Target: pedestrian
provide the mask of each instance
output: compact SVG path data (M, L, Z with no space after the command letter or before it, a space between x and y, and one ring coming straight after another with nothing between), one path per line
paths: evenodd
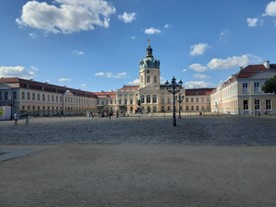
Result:
M26 119L26 126L27 124L28 126L29 122L28 112L25 117Z
M17 113L15 111L14 116L14 125L18 125L18 120L19 118Z

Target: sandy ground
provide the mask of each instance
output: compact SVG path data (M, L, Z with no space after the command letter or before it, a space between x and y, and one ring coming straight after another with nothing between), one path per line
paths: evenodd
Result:
M26 126L21 119L18 126L13 126L12 122L0 122L0 207L22 207L36 206L40 207L57 206L78 206L82 207L95 206L189 206L201 207L206 206L252 207L276 206L276 121L275 117L187 117L177 121L177 127L172 127L170 118L149 118L90 119L84 118L42 118L30 120L30 125Z

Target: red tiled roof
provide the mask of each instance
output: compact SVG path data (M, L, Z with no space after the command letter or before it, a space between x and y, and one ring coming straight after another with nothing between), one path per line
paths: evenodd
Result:
M117 90L120 91L133 90L138 90L139 88L139 86L138 85L132 86L128 86L124 85L121 89Z
M185 89L185 94L186 96L199 95L210 95L211 93L214 89L215 88L196 88L194 89Z
M44 83L36 81L23 79L14 77L12 78L1 78L0 81L2 83L19 83L20 87L23 88L27 88L35 90L39 90L43 91L59 93L64 93L68 90L72 92L74 95L79 96L96 98L96 96L94 93L86 91L70 88L62 86L52 85L53 84Z
M115 97L116 96L116 92L110 91L112 92L107 92L103 91L101 92L94 92L94 93L98 98L102 98Z

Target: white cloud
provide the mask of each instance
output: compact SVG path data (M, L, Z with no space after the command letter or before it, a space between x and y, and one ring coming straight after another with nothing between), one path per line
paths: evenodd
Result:
M210 76L204 74L196 73L198 74L194 74L193 78L194 76L194 78L205 79L210 79Z
M139 79L136 79L128 83L130 85L139 85Z
M119 78L117 79L121 78L125 78L127 77L127 73L125 72L116 73L108 72L98 72L94 74L96 75L94 76L109 78Z
M264 16L276 16L276 1L270 1L272 2L268 3L266 7Z
M199 44L192 45L190 48L190 55L193 56L198 56L204 54L204 53L208 48L209 47L207 43L197 43Z
M70 53L77 55L84 55L84 52L82 51L74 50Z
M208 70L208 68L207 67L197 63L190 65L188 68L193 70L197 72L203 72Z
M69 82L73 80L69 78L68 78L59 78L58 81L61 82Z
M118 15L119 20L121 20L125 23L130 23L136 19L136 13L135 12L131 13L124 12L123 15Z
M38 69L36 67L32 66L27 70L22 66L0 66L0 77L17 77L25 79L33 79L35 76Z
M163 28L167 29L173 26L169 24L167 24L163 26L165 27Z
M187 69L186 68L181 71L183 72L187 72Z
M258 18L247 18L247 21L248 27L253 27L257 26Z
M28 27L46 31L46 32L59 33L64 33L69 34L75 32L93 30L95 25L105 27L105 28L109 27L110 15L114 14L116 10L111 4L104 0L55 0L54 3L56 4L49 4L45 2L39 2L35 1L29 1L23 6L22 11L21 17L16 19L17 24L21 27Z
M161 29L160 31L159 29L152 27L145 29L144 33L150 35L157 34L161 33Z
M197 88L205 88L212 87L216 87L216 85L212 83L203 81L189 81L191 82L186 82L184 85L186 89Z
M132 36L131 39L133 40L137 39L137 36Z
M207 65L211 70L217 70L217 69L221 70L234 68L238 67L242 67L246 66L250 64L257 63L261 62L262 60L260 57L249 54L245 54L241 56L237 56L229 57L225 59L221 59L215 58L210 61Z
M84 83L83 84L82 82L81 87L86 87L88 85Z
M29 36L33 39L37 39L38 37L39 36L35 33L29 33Z

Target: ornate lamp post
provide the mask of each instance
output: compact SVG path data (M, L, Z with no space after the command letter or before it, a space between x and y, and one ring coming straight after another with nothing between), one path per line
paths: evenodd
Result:
M177 84L176 81L175 77L173 77L171 83L171 85L167 80L165 84L166 86L166 88L169 93L173 94L173 126L176 126L176 118L175 114L176 110L175 101L175 94L179 93L181 91L183 82L182 81L181 79Z

